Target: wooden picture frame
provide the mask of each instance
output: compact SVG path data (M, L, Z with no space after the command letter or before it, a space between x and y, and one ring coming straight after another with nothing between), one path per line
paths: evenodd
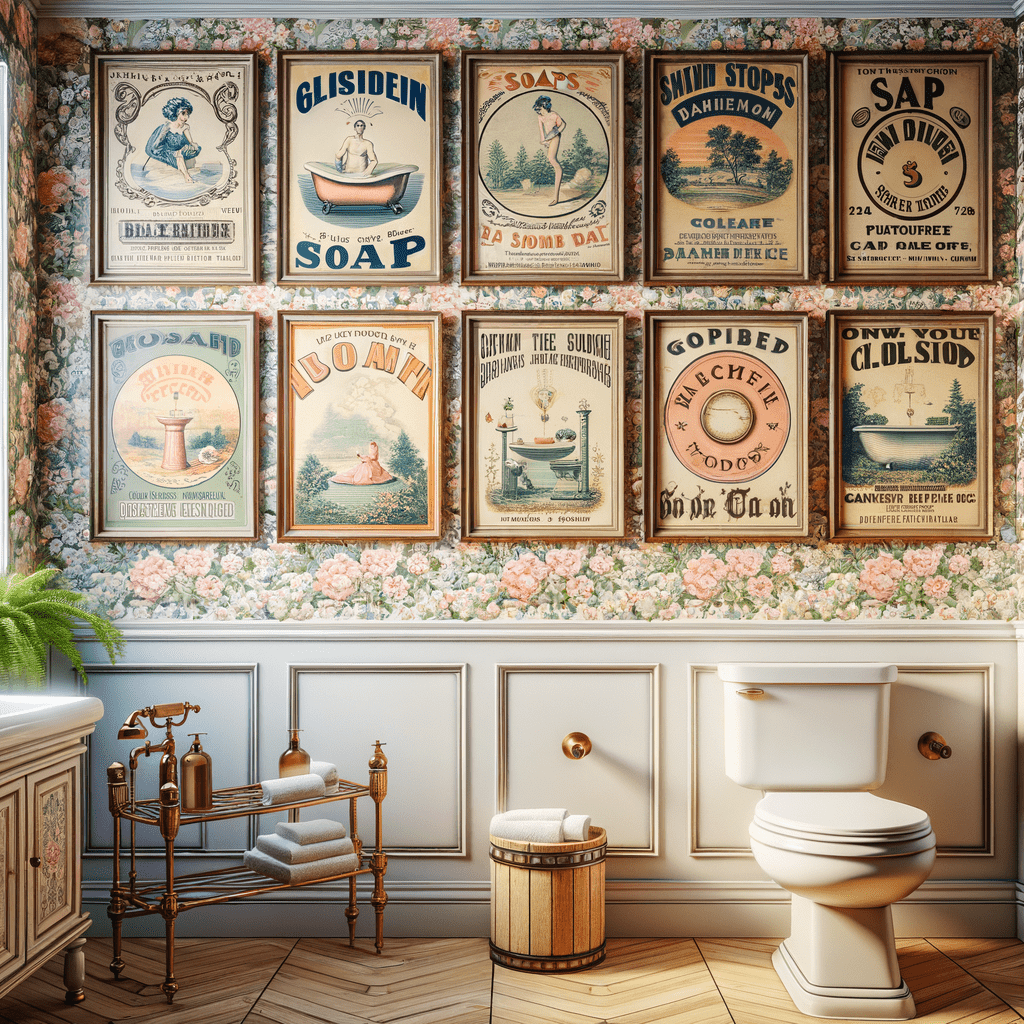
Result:
M805 314L765 312L646 312L645 343L647 364L646 469L646 537L652 541L707 539L796 539L809 535L807 364L808 318Z
M475 284L554 283L612 284L625 281L624 202L624 122L625 56L620 52L462 51L463 158L462 282Z
M625 535L624 365L625 315L599 312L463 312L463 490L462 535L465 540L622 540Z
M285 312L278 312L279 362L278 393L278 541L437 540L441 535L441 450L442 314L365 311Z
M873 52L830 53L832 110L830 128L831 154L830 203L832 220L829 278L836 283L890 282L906 284L949 281L972 282L993 280L992 197L992 53L893 53Z
M171 310L147 312L119 310L92 312L92 464L91 539L95 541L252 541L258 537L259 381L259 322L257 313Z
M119 284L253 284L260 278L259 168L259 71L257 54L233 52L148 52L92 53L92 105L91 281Z
M443 191L441 121L441 53L421 51L281 51L278 57L279 134L278 155L279 230L277 275L281 283L323 286L434 283L442 278L441 195Z
M644 281L649 285L762 281L798 283L809 280L808 190L808 55L800 51L731 52L647 50L644 68Z
M993 468L992 435L994 314L985 312L829 311L827 316L831 353L831 416L832 456L830 463L831 535L847 543L856 541L983 540L993 535Z

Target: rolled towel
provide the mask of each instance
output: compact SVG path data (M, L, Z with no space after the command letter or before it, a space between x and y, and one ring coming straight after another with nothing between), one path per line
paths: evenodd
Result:
M497 838L534 843L563 843L562 821L543 821L501 820L499 816L491 821L491 835Z
M322 859L299 864L286 864L257 849L245 851L243 860L246 867L252 870L288 884L297 884L348 873L359 869L359 858L353 853L347 855Z
M268 806L324 797L326 792L323 778L318 775L309 774L282 778L261 781L262 793L262 805Z
M591 824L591 816L581 815L568 815L562 823L564 839L568 842L588 841L590 839L589 832Z
M563 808L535 808L533 809L515 809L506 811L496 816L509 821L521 820L534 821L542 821L551 820L560 821L566 817L568 811Z
M276 825L275 830L278 836L301 845L312 844L345 837L347 833L346 827L342 823L329 819L312 819L302 822L281 822Z
M338 775L336 766L332 763L320 761L311 761L309 768L310 773L319 775L324 779L325 785L328 789L338 782Z
M307 844L299 844L276 834L265 834L257 836L257 849L286 864L299 864L321 859L346 855L354 852L353 842L349 837Z

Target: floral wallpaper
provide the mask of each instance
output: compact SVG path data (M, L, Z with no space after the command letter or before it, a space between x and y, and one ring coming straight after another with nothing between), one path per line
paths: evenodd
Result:
M34 181L35 177L34 138L36 24L25 5L11 0L0 0L0 59L8 65L11 101L8 149L8 220L9 242L8 282L9 352L8 492L10 501L8 529L13 568L28 569L34 562L39 543L35 513L39 498L36 473L35 406L33 352L36 282Z
M39 468L38 518L18 535L18 543L66 570L67 579L114 619L667 620L690 619L1014 619L1018 614L1018 361L1017 38L1011 20L825 20L809 18L682 21L669 19L460 20L454 19L335 21L258 19L48 20L39 25L36 134L38 337L34 368ZM263 285L231 288L90 286L88 282L90 145L89 55L91 49L239 49L259 52L262 72ZM256 309L261 317L261 533L254 545L93 544L88 539L91 309ZM811 284L792 287L644 287L641 283L641 80L644 49L803 49L810 53ZM439 49L444 55L444 283L435 286L330 289L276 285L276 52L281 49ZM462 49L621 50L627 54L627 284L609 287L462 287L457 283L460 254L459 53ZM276 313L283 309L375 309L440 310L446 324L444 540L435 544L284 544L276 542ZM841 288L825 284L828 195L827 53L848 48L994 52L994 226L997 281L982 286ZM769 309L805 311L811 317L810 367L812 538L796 544L649 544L642 541L642 312L649 309ZM994 542L982 544L843 545L827 543L828 374L823 314L832 307L996 311ZM460 362L459 315L463 309L610 309L627 313L627 463L630 540L620 544L462 544L459 539ZM20 435L14 456L30 456L31 442Z

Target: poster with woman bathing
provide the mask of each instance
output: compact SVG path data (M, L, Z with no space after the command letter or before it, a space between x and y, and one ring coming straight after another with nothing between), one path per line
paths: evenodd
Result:
M648 51L645 60L645 231L644 276L646 283L748 281L798 282L808 280L807 54L793 51L764 53L684 51Z
M440 382L441 314L281 312L278 321L280 343L278 536L281 541L338 540L398 538L436 539L440 536L439 395Z
M196 53L170 55L161 53L93 54L93 229L92 280L122 283L254 283L258 277L258 179L257 59L254 54Z
M278 59L278 90L280 115L278 280L322 285L438 282L441 276L440 210L440 91L441 57L439 53L280 52Z
M463 282L616 282L624 280L623 225L623 54L552 53L549 60L535 53L464 51L462 69L463 93Z

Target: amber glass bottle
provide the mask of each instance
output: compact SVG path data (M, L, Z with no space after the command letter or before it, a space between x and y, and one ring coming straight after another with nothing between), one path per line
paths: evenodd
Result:
M298 733L302 730L296 729L290 729L290 740L288 748L282 753L279 759L279 776L283 778L292 776L308 774L310 766L310 755L299 746Z

